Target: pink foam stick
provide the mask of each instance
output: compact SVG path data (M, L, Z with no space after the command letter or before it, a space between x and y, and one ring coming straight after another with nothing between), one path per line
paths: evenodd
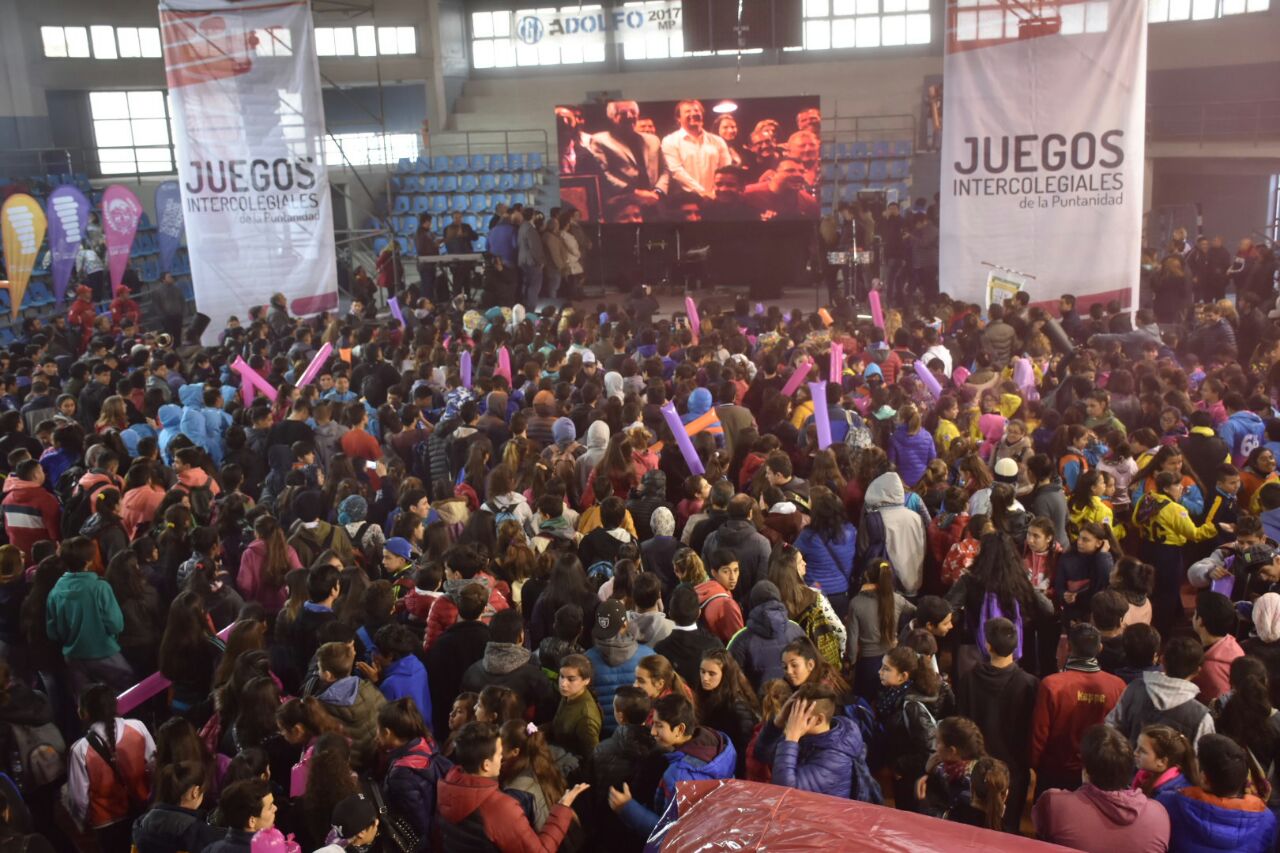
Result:
M325 343L319 350L298 381L297 387L303 387L310 383L316 376L333 353L333 346L329 343Z
M807 358L795 368L781 392L784 397L791 397L804 381L809 374L813 365L812 361Z
M831 445L832 441L830 422L828 407L825 403L827 383L822 381L808 383L814 404L814 420L817 437L817 443L819 450L825 449Z
M700 334L700 319L697 307L693 298L687 296L685 300L686 311L689 321L691 330L696 341Z
M497 355L498 365L495 374L504 376L508 381L511 385L512 379L509 350L504 346L499 348Z
M255 389L252 383L247 381L242 380L240 389L243 401L246 406L251 404L256 395Z
M880 328L884 328L885 324L880 292L874 289L869 292L869 300L873 321L876 326Z
M841 383L843 374L844 361L843 346L837 342L832 342L830 353L830 366L829 371L830 381Z
M459 363L460 377L464 387L470 389L472 384L472 358L469 350L463 350L460 355Z
M932 396L936 399L940 398L942 391L942 387L937 379L925 364L923 359L917 359L915 362L915 372Z
M278 391L273 387L240 357L238 355L232 364L232 368L240 373L243 382L252 383L256 388L260 392L274 403L278 396Z

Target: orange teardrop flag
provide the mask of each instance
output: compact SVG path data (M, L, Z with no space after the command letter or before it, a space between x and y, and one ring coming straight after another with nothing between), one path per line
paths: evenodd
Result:
M0 210L0 229L9 279L6 285L9 293L12 318L18 316L46 229L47 221L44 211L35 199L25 194L16 194L9 197Z

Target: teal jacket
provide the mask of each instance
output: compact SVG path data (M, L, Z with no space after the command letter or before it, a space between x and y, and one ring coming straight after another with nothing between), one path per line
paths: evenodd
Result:
M63 656L68 659L98 659L108 657L121 651L116 638L124 629L124 619L113 592L108 583L92 571L65 573L56 583L46 602L46 630L51 639L61 644Z

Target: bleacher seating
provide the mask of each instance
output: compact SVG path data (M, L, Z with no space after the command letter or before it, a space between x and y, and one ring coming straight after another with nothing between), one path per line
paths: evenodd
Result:
M860 190L882 190L889 194L891 200L903 201L909 198L913 145L910 139L827 141L821 144L821 172L823 183L820 201L825 212L831 212L837 202L855 202Z

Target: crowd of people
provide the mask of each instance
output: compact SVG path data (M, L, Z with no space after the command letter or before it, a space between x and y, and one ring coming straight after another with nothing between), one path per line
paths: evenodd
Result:
M984 309L942 296L889 305L883 329L833 306L813 314L736 306L672 322L644 301L534 310L405 299L404 323L366 311L298 319L278 295L201 343L195 330L175 346L135 324L97 319L86 339L34 325L0 359L4 543L0 552L0 838L17 849L233 853L279 845L289 850L635 850L672 819L680 781L741 779L860 801L1091 851L1272 851L1280 751L1280 419L1280 334L1261 299L1202 303L1179 329L1103 305L1082 313L1070 295L1045 310L1023 294ZM277 393L247 391L236 358Z

